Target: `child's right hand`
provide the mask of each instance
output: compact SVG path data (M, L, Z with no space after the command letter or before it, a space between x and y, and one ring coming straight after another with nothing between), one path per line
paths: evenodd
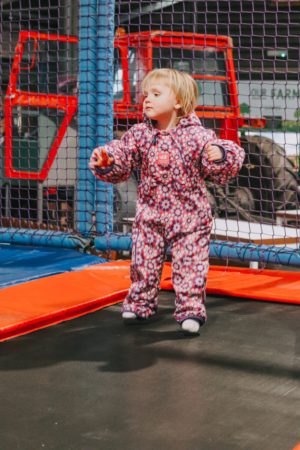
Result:
M89 167L92 171L98 168L102 169L106 169L114 164L114 158L108 154L104 147L98 147L94 149L90 158Z

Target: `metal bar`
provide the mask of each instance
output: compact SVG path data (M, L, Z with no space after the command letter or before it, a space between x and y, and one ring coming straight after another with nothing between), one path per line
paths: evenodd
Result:
M123 24L128 22L133 19L150 13L158 10L162 10L167 7L172 6L178 3L182 3L185 1L183 0L163 0L154 3L150 5L135 10L131 13L124 15L120 20L120 24Z

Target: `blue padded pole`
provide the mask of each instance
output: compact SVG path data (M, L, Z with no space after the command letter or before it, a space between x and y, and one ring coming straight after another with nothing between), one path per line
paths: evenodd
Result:
M300 266L300 250L293 248L250 244L213 240L210 245L210 257L222 259L231 259L241 261L255 261L267 263L287 265L296 266ZM105 250L109 249L116 250L130 250L132 242L130 236L123 236L112 234L105 236L100 236L95 239L95 247L100 250Z
M76 217L76 228L83 236L88 235L92 228L95 196L95 179L88 168L88 164L91 152L96 147L97 113L97 95L96 91L97 85L97 0L80 0L79 17L79 140L78 163L77 194Z
M104 251L111 250L121 251L126 250L131 250L132 242L131 237L127 235L123 235L111 233L108 233L108 234L96 237L94 241L94 244L96 249Z
M113 100L114 54L114 24L115 2L111 0L98 0L98 20L97 25L98 29L97 40L97 146L100 146L113 139ZM112 231L113 227L113 187L109 184L97 181L96 186L96 231L99 233L106 233Z
M213 257L223 259L233 259L241 261L254 261L266 263L279 264L285 265L300 266L300 250L295 248L273 246L249 244L223 241L219 240L215 240L211 242L210 251L210 256Z
M0 228L0 242L3 243L19 245L44 246L49 247L68 248L79 249L77 248L85 249L89 244L89 242L82 239L75 235L71 235L63 232L57 232L42 230L18 229Z

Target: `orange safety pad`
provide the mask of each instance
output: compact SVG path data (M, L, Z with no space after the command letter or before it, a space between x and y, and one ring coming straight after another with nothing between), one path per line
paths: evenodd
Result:
M264 270L234 267L214 266L210 266L207 282L207 293L216 295L240 297L259 300L278 302L283 303L300 304L300 272L294 272L274 270ZM168 279L162 280L161 288L169 290L173 289L170 276Z
M129 261L114 263L105 263L89 267L81 271L69 272L39 279L0 290L0 341L8 339L70 319L86 314L119 302L123 300L130 286L129 267Z
M123 301L130 285L129 266L131 261L119 261L90 266L81 271L63 273L17 285L0 290L0 342L24 334L101 309L110 305ZM208 277L207 292L213 294L250 298L260 300L300 304L300 272L294 272L266 270L261 270L233 267L211 266ZM165 263L161 284L162 289L172 290L171 273L171 263Z
M208 280L207 292L219 295L228 296L240 297L259 300L295 304L300 304L300 272L293 272L274 270L265 270L242 268L233 267L229 268L221 267L213 267L209 275Z

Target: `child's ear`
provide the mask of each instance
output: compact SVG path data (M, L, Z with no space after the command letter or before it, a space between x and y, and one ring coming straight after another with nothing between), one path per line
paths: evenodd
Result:
M178 104L175 104L175 109L179 110L181 108L181 104L180 103L176 103Z

